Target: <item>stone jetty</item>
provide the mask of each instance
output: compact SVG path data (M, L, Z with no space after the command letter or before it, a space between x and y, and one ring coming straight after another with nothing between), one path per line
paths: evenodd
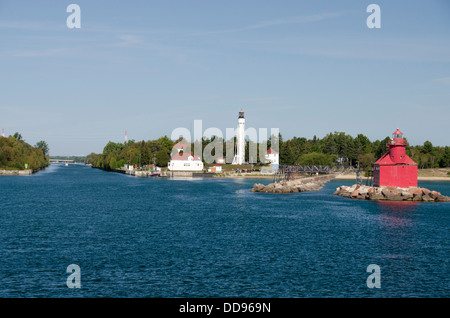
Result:
M283 180L279 182L269 183L271 184L266 185L258 183L254 184L253 189L248 190L252 192L273 193L296 193L308 191L318 191L324 187L324 183L334 178L334 175L324 175L326 176L321 176L302 178L290 180Z
M388 186L376 187L360 185L355 184L351 186L340 186L333 194L353 199L366 200L404 201L414 201L437 202L450 202L450 197L442 195L441 193L424 188L416 187L404 188Z
M34 172L30 169L25 169L27 170L0 170L0 176L4 176L21 175L30 175Z

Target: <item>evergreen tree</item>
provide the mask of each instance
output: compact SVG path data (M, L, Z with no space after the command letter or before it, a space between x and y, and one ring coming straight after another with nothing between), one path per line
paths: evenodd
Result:
M425 141L423 146L422 148L422 152L426 154L433 152L433 146L431 142L429 141Z
M294 155L289 142L283 142L280 151L280 157L279 155L280 160L280 164L289 165L293 165L295 161Z
M333 134L331 132L330 134L325 137L324 136L323 143L323 148L322 146L323 151L325 154L336 155L337 153L336 149L336 145Z

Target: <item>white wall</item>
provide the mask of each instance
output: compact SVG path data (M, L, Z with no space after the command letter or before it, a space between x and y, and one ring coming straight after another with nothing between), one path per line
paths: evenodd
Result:
M271 153L272 154L266 154L266 160L270 161L270 163L275 164L279 164L279 154L275 154Z
M168 164L168 169L172 171L202 171L203 169L203 162L199 160L171 160Z

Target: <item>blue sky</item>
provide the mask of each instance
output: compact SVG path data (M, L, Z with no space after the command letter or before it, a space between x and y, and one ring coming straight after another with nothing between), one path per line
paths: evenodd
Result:
M372 140L385 138L399 127L413 145L429 140L435 145L448 145L450 108L450 0L414 1L251 1L247 0L207 1L79 1L0 1L0 128L5 128L7 135L19 131L30 144L46 139L53 155L83 155L93 152L101 152L107 141L123 141L125 129L129 139L146 140L168 135L177 127L192 129L194 120L203 120L203 128L216 127L222 130L236 126L238 112L242 107L245 112L247 128L279 128L284 138L323 136L328 132L343 131L354 136L361 132ZM81 29L68 29L66 6L76 2L81 8ZM368 29L366 7L373 2L381 7L381 29Z

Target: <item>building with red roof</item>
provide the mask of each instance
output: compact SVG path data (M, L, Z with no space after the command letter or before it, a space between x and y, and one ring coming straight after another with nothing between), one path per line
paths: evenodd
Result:
M208 172L216 172L214 173L222 172L222 167L221 165L216 163L217 164L215 164L211 167L208 168Z
M270 163L273 170L277 170L279 165L279 153L275 150L271 148L270 149L266 151L265 157L266 161L267 161Z
M407 188L408 187L417 187L417 165L406 153L407 139L403 137L403 133L398 129L393 133L393 137L386 146L390 149L385 154L374 163L374 174L373 183L375 187L386 186L391 186Z
M202 171L203 169L203 163L200 157L199 156L195 156L189 153L176 153L178 154L174 154L168 164L168 169L172 171Z

